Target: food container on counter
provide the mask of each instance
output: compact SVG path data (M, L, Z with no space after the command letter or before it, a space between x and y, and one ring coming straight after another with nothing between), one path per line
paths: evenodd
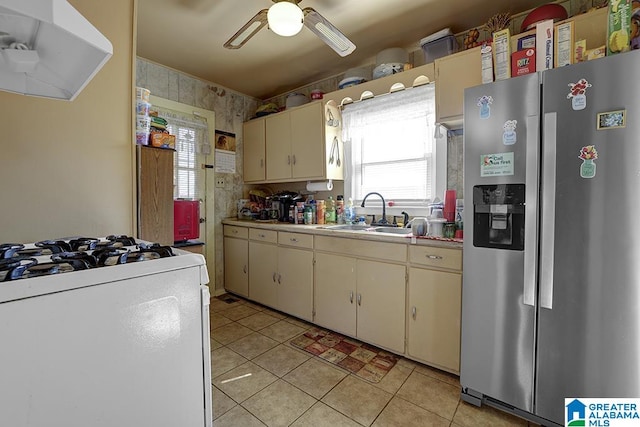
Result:
M149 102L150 98L150 92L148 89L140 87L136 87L136 98L144 102Z
M444 225L447 221L443 218L429 218L429 231L428 235L432 237L444 237Z

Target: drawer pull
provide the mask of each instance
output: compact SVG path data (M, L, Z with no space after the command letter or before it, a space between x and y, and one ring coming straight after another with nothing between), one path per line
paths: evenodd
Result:
M264 234L259 234L258 236L261 238L266 238L266 235Z
M416 307L414 307L416 306L412 307L412 317L415 321L416 317Z
M350 303L353 304L353 291L351 291L350 294Z
M234 230L236 229L232 230L233 235L234 234L238 234L238 230Z
M434 255L427 255L425 256L429 259L436 260L442 260L443 258L442 256Z
M290 238L290 241L296 243L298 242L298 239L296 238Z

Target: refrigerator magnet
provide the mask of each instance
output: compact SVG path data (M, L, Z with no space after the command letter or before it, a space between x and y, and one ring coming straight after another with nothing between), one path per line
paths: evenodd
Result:
M581 148L579 156L578 156L583 162L580 167L580 176L583 178L591 178L595 177L596 173L596 166L595 161L598 157L598 153L594 145L589 145Z
M503 126L503 145L512 145L516 143L517 139L517 135L515 130L517 125L517 120L507 120Z
M624 128L626 125L626 110L617 110L608 112L598 113L597 118L597 130L603 130L620 128Z
M480 177L505 176L510 176L514 175L514 153L511 152L504 153L482 154L480 157Z
M480 108L479 111L481 120L482 119L488 119L490 116L490 106L493 102L493 98L490 96L485 95L477 99L478 100L477 104Z
M586 108L586 89L593 86L584 78L575 83L570 83L567 85L571 88L569 94L567 95L567 99L571 99L572 105L573 110L577 111Z

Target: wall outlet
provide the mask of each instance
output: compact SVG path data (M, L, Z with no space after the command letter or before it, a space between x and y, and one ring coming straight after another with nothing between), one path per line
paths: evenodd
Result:
M217 188L221 188L225 186L225 179L221 177L217 177L215 180L215 187Z

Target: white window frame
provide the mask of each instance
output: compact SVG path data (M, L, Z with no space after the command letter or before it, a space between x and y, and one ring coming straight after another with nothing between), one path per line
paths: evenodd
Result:
M435 122L432 127L435 134L432 142L431 157L431 176L432 198L438 197L442 199L446 187L447 173L447 141L446 132ZM376 196L368 197L366 203L366 208L359 208L362 200L353 197L353 181L359 174L354 171L356 161L351 151L353 146L351 144L349 130L345 127L343 131L345 146L345 171L344 190L345 198L354 198L354 203L358 208L358 214L379 214L381 209L381 200ZM405 211L412 215L423 215L427 204L431 202L431 198L426 200L417 200L398 202L392 207L387 206L387 215L399 215L401 211ZM375 101L382 106L386 97L393 97L397 95L410 95L415 88L408 88L398 92L376 96ZM435 97L434 83L429 84L431 91L431 96ZM391 149L402 150L401 146L396 144ZM387 100L397 101L399 99L387 98ZM369 102L369 99L355 102ZM343 126L348 125L343 120ZM386 197L383 191L377 191L381 193ZM435 121L435 114L432 119Z

